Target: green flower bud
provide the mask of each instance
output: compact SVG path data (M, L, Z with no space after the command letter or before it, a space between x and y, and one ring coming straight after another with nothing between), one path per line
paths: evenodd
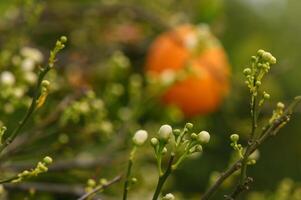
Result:
M193 124L191 123L186 123L185 127L189 130L191 130L193 128Z
M250 68L245 68L243 72L245 75L250 75L252 71L251 70Z
M195 148L195 152L202 152L203 150L202 146L200 145L196 145Z
M261 81L256 81L255 85L256 83L256 86L260 86L261 85Z
M46 164L50 164L54 161L53 160L51 157L47 156L46 157L45 156L43 160Z
M263 95L264 99L270 99L270 95L268 93L264 92Z
M197 139L197 134L196 133L192 133L191 135L191 139L194 139L192 140Z
M89 187L93 187L96 186L96 181L93 179L88 179L87 184Z
M50 82L47 80L43 80L41 84L42 87L47 88L50 86Z
M157 138L152 138L151 140L151 144L152 146L156 146L159 142Z
M165 155L167 152L168 151L166 147L165 146L162 150L162 155Z
M230 136L230 140L234 142L237 142L239 139L239 135L237 134L233 134Z
M175 129L174 128L173 133L175 136L179 136L181 132L181 130L179 129Z
M131 179L131 183L134 184L138 182L137 178L134 177Z
M66 43L67 41L67 37L66 36L62 36L61 35L60 40L62 43Z
M101 185L106 185L108 182L108 180L104 178L101 178L103 179L99 179L101 180L99 181Z
M262 57L265 52L265 51L261 49L257 51L257 55Z
M277 104L277 108L282 109L286 108L285 107L285 106L282 102L278 102Z

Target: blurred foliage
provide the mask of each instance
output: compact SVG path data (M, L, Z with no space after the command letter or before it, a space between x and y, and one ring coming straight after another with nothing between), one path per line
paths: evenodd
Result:
M196 128L210 130L212 141L202 157L188 160L175 174L164 190L174 192L178 199L197 199L213 177L228 165L231 155L228 137L233 133L245 134L249 131L249 110L247 90L244 85L242 71L250 56L259 48L270 50L280 62L272 69L271 74L267 79L266 87L271 91L272 102L280 99L287 101L301 92L299 80L301 73L300 66L301 28L299 24L301 1L295 0L199 0L195 1L177 0L128 1L108 0L47 0L43 1L25 0L0 0L0 76L9 73L11 83L0 85L0 125L5 124L10 131L22 116L30 102L36 77L38 66L45 64L49 49L59 35L68 35L69 41L66 49L59 57L58 67L46 77L51 83L51 92L45 105L35 115L19 138L0 158L1 178L32 166L45 155L51 155L57 165L48 173L33 179L32 181L46 183L61 183L72 186L79 184L84 186L88 178L109 178L125 170L130 138L135 130L143 127L152 133L163 123L169 123L174 126L181 126L187 121L176 108L162 106L149 86L147 77L143 74L144 60L149 44L161 32L179 23L208 23L225 48L232 66L232 88L229 96L219 111L210 115L188 119L195 124ZM250 171L256 181L251 189L259 191L247 195L246 199L252 200L269 199L273 200L300 199L300 190L297 183L301 181L300 108L296 116L277 138L262 147L260 160ZM133 188L131 199L140 199L150 195L157 180L148 174L156 173L150 150L145 148L138 157L137 166L138 178L141 183ZM73 199L72 194L51 194L11 187L4 194L3 199ZM107 200L119 198L121 183L104 192ZM228 180L215 199L221 199L222 195L231 188L235 180ZM264 113L271 112L272 108L266 105ZM293 180L281 180L286 176Z

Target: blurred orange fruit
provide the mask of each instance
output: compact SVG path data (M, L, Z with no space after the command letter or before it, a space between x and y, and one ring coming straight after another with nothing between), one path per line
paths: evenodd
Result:
M202 114L206 114L215 111L221 103L223 98L227 93L229 89L229 79L230 71L227 57L224 50L217 39L211 34L208 26L204 25L197 26L186 24L177 27L170 31L163 33L157 37L151 46L146 61L146 71L153 77L160 77L166 72L179 72L189 66L193 72L183 79L171 85L163 95L162 99L165 104L174 105L181 109L186 116L189 117Z

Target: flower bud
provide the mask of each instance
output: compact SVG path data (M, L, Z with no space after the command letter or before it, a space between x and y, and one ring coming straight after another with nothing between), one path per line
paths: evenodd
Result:
M198 135L197 140L201 143L208 143L210 139L210 134L206 131L201 131Z
M159 130L158 133L159 139L165 141L167 141L169 138L172 132L172 127L169 125L162 125Z
M245 68L243 72L245 75L250 75L251 73L251 69L249 68Z
M191 130L193 128L193 124L191 123L186 123L185 127L189 130Z
M203 150L202 146L200 145L196 145L195 148L195 152L202 152Z
M87 184L89 187L93 187L96 186L96 183L94 179L88 179Z
M168 151L166 147L165 146L162 150L162 155L165 155L167 152Z
M257 51L257 55L260 56L264 56L262 55L266 52L265 51L261 49Z
M47 156L46 157L45 156L43 160L46 164L50 164L54 161L53 160L51 157Z
M278 102L277 104L277 108L282 109L284 109L285 105L281 102Z
M192 140L197 139L197 134L196 133L192 133L191 135L191 139L194 139Z
M181 130L179 129L175 129L174 128L173 133L175 136L179 136L181 132Z
M157 138L151 138L151 144L152 146L156 146L159 142Z
M48 88L50 86L50 82L47 80L43 80L41 84L42 86L43 87Z
M173 194L169 193L165 195L162 199L163 200L175 200L175 198Z
M233 142L237 142L239 139L239 135L237 134L233 134L230 136L230 140Z
M62 43L66 43L67 41L67 37L66 36L62 36L61 35L60 40Z
M139 146L143 145L146 141L148 137L148 133L144 130L138 130L133 137L132 140L135 145Z
M268 93L264 92L263 95L264 99L270 99L270 95Z

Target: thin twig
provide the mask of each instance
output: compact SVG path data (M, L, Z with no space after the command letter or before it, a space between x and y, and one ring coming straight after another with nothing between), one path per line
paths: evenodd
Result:
M246 152L244 156L248 156L251 154L263 144L270 136L274 136L276 133L283 125L285 123L289 120L295 108L301 100L301 96L297 96L299 97L295 97L294 101L290 104L284 112L281 117L276 120L271 124L270 124L263 129L261 133L261 137L259 139L252 143L250 147L248 152ZM236 171L240 169L242 165L242 159L240 159L233 164L226 170L223 172L212 186L208 188L201 198L201 200L207 200L211 198L223 182Z
M83 200L87 199L87 198L101 190L103 190L110 186L111 185L121 180L122 176L120 175L118 176L117 176L110 181L105 184L99 186L95 188L91 191L85 194L76 200Z

